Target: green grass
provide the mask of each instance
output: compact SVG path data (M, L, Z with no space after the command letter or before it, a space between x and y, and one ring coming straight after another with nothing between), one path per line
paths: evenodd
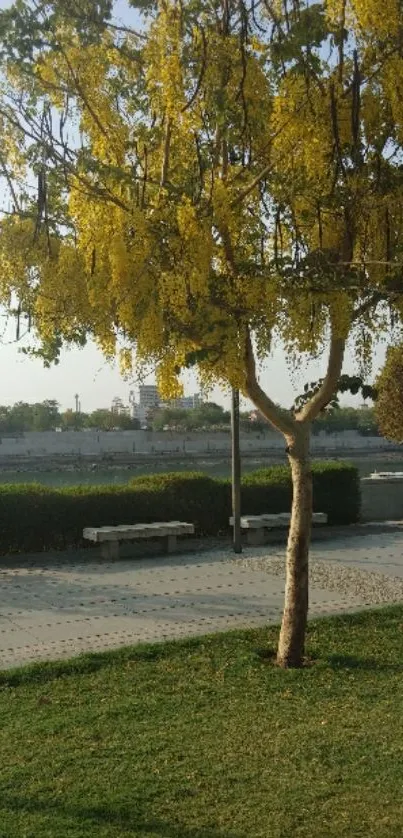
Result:
M276 629L229 633L190 641L140 647L0 673L0 836L10 838L113 838L295 838L356 838L394 838L403 832L403 722L402 651L403 607L396 607L357 616L327 619L309 624L310 665L301 671L279 671L260 652L275 641Z

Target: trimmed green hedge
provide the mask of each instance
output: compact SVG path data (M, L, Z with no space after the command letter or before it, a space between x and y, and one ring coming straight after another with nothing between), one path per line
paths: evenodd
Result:
M325 512L328 516L328 523L333 525L354 523L359 519L360 509L360 482L357 468L348 462L324 461L312 463L313 481L313 509L317 512ZM262 514L269 511L273 513L289 511L291 507L292 491L289 466L275 466L270 468L261 469L244 476L242 483L242 513L247 514Z
M81 486L58 489L49 488L36 484L0 485L0 553L36 552L89 545L81 539L83 527L177 520L193 522L198 535L215 535L228 530L228 520L231 513L231 488L229 480L215 479L201 473L169 473L138 477L125 486ZM360 494L358 473L355 467L345 463L323 462L313 464L314 496L314 510L328 513L329 524L349 524L359 520ZM291 485L289 469L285 466L275 466L248 474L242 480L242 513L249 514L272 513L289 511L291 504Z

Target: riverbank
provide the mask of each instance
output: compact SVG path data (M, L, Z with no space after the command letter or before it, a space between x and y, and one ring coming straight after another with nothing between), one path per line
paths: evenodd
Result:
M50 486L76 485L123 484L134 477L150 474L171 471L184 472L199 471L214 477L231 477L231 460L229 454L202 454L190 456L170 455L139 456L109 455L101 457L53 456L33 458L9 458L5 461L0 458L0 483L38 482ZM375 471L403 471L403 449L393 451L358 451L354 449L341 452L327 451L313 456L314 460L330 459L335 460L348 460L357 466L361 476L367 476ZM286 454L264 448L259 452L246 452L242 454L242 472L247 473L258 468L286 463Z

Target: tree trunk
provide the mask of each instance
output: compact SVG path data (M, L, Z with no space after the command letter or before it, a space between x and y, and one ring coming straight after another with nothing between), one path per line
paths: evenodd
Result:
M239 433L240 429L239 422L240 418L239 407L239 390L232 388L231 416L232 458L232 512L234 524L233 525L233 542L234 552L238 554L242 553L241 530L241 462Z
M308 610L308 562L311 530L312 512L312 477L309 448L310 436L310 423L300 425L292 436L287 436L289 462L291 467L293 491L292 509L286 559L286 573L285 602L277 654L277 664L282 667L300 667L303 663Z

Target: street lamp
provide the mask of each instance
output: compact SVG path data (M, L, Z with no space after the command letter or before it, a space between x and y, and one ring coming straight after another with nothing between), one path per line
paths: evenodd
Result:
M235 553L242 553L240 520L241 516L241 468L240 445L240 431L239 394L239 390L232 388L231 407L232 463L232 505L233 527L233 545Z

